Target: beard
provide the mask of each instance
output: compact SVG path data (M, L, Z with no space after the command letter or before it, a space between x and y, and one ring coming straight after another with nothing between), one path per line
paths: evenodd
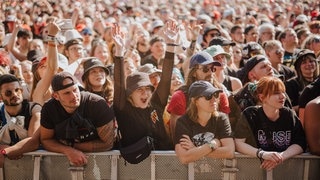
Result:
M19 99L15 101L13 101L3 100L4 105L9 106L17 106L21 104L22 102L23 101Z

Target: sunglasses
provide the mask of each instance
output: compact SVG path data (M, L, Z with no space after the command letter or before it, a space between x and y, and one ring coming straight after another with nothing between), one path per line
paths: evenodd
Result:
M207 34L211 37L217 37L222 35L219 33L209 33L211 34Z
M86 35L90 36L93 34L90 33L83 33L84 36L88 36Z
M202 70L203 73L206 73L210 71L211 69L211 72L215 72L216 70L217 69L213 66L204 66L200 68L196 68Z
M279 55L284 52L282 51L284 50L278 49L274 52L278 55Z
M313 42L316 43L320 43L320 37L318 37L314 39Z
M206 98L204 99L208 101L212 99L213 96L216 100L219 96L219 92L215 92L215 93L210 94L212 95L202 96L202 97Z
M15 91L15 93L21 93L22 91L22 89L21 88L17 88L13 90L6 90L4 93L5 96L7 97L11 97Z

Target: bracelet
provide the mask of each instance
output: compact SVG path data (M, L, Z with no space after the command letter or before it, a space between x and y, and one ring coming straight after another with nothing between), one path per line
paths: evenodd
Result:
M263 157L264 151L260 148L259 148L256 153L256 155L259 159L261 163L264 161Z
M5 149L2 149L0 152L4 157L7 157L7 153L6 153Z
M47 39L46 37L47 41L56 42L57 42L57 40L55 36L47 35Z

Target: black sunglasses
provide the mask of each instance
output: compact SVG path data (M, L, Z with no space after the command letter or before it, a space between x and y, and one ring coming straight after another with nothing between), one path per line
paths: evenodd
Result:
M13 90L6 90L4 93L5 96L7 97L11 97L15 91L15 93L18 93L22 92L22 89L21 88L17 88Z
M315 43L319 43L320 41L320 37L316 37L313 41Z
M219 33L209 33L211 34L207 34L211 37L217 37L222 35Z
M214 66L208 67L210 66L204 66L200 68L196 68L202 70L203 73L206 73L210 71L210 69L213 73L214 71L215 73L216 69Z
M213 96L216 100L219 96L219 92L215 92L211 94L206 96L203 96L207 101L211 100Z

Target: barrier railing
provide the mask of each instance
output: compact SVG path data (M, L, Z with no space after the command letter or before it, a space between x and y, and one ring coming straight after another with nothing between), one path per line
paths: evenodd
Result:
M63 154L49 152L41 150L25 154L23 158L19 160L12 160L6 159L4 168L0 170L1 179L19 180L23 179L44 180L67 180L65 179L76 180L111 179L112 180L121 179L139 179L154 180L163 179L200 180L204 179L219 180L245 180L249 179L260 180L284 179L297 180L316 180L320 179L320 156L316 156L306 153L287 160L272 171L267 172L259 167L261 162L258 159L237 153L234 159L219 159L203 158L193 163L186 165L181 164L173 151L153 151L147 159L136 165L126 163L124 159L120 157L119 151L112 151L96 153L88 153L88 164L84 167L76 167L70 166L67 158Z

